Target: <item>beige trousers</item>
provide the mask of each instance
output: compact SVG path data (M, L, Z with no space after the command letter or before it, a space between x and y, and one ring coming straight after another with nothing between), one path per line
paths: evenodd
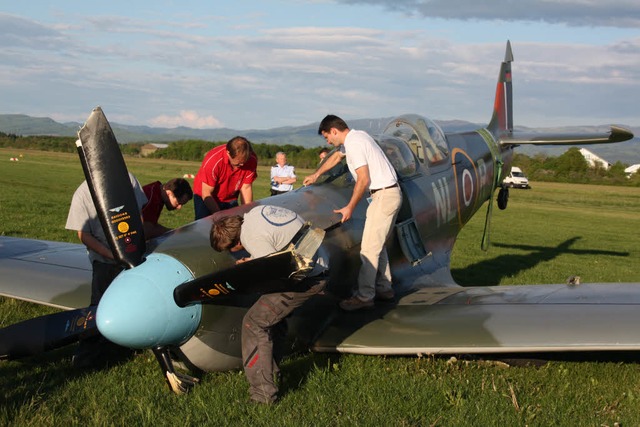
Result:
M358 289L355 295L362 300L372 300L375 296L376 290L389 290L392 284L388 256L385 246L386 241L389 237L402 203L402 194L399 187L377 190L371 197L372 199L367 209L361 245L360 257L362 262L358 278Z

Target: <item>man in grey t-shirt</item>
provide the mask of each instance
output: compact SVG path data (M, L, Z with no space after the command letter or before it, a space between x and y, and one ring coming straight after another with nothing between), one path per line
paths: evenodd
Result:
M242 324L242 351L244 368L250 387L250 397L255 402L269 404L277 400L278 386L273 376L279 372L277 356L278 351L274 351L274 341L278 340L275 344L280 343L283 321L293 310L324 289L327 279L328 257L322 247L316 252L314 268L300 284L301 292L286 292L263 294L244 316ZM245 250L250 254L250 258L242 258L236 262L241 263L253 258L262 257L281 250L285 248L304 224L304 220L296 213L286 208L266 205L253 208L242 217L237 215L223 218L213 224L211 231L211 246L218 251L228 250L233 251Z
M87 248L89 257L92 267L92 281L90 305L97 305L102 295L113 280L123 269L115 260L102 227L86 180L76 190L72 199L65 228L76 231L80 240ZM108 352L118 348L100 335L99 336L81 340L73 360L73 366L81 368L95 367L107 362L109 357ZM133 175L129 174L130 179L140 211L147 200L138 181Z
M88 249L90 262L98 261L102 263L112 264L116 264L116 262L101 224L94 204L91 196L87 181L83 181L74 193L71 203L65 228L71 230L77 231L79 239ZM130 181L134 191L139 210L142 211L142 207L147 203L147 199L138 180L129 172Z

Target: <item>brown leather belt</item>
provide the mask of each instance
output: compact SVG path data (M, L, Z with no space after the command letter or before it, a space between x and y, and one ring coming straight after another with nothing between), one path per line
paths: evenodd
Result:
M385 187L378 189L370 190L370 193L373 194L378 191L383 190L384 190L397 187L399 186L398 183L395 183L395 184Z

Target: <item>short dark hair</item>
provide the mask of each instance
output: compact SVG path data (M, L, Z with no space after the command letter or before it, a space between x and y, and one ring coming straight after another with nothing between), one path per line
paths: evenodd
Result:
M345 121L339 117L334 115L327 115L321 122L319 126L318 133L320 136L324 132L329 132L333 127L339 131L343 131L349 129L349 128Z
M193 192L189 183L186 179L182 178L173 178L165 183L163 186L163 189L172 191L177 200L182 200L183 196L187 197L187 201L191 200L193 196Z
M235 136L228 141L226 145L226 149L231 157L231 158L235 158L240 154L245 160L249 159L252 149L251 144L249 140L241 136Z
M224 217L213 223L210 232L210 244L213 249L219 252L230 249L239 243L240 237L241 227L243 223L243 217L238 215Z

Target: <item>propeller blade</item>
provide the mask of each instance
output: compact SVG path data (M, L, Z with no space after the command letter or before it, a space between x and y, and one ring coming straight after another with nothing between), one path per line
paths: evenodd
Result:
M299 269L295 256L291 250L288 250L264 257L255 259L212 273L202 276L178 286L174 290L174 300L178 306L183 307L196 303L216 302L231 294L236 294L280 292L290 290L295 290L299 282L294 280L281 280L288 278Z
M178 286L174 290L174 300L179 307L185 307L190 304L208 302L215 302L230 294L239 293L265 293L289 291L294 291L300 289L300 282L314 267L313 257L323 241L326 231L318 228L312 228L308 222L296 234L287 248L267 256L254 259L238 264L226 269L202 276ZM327 229L336 228L334 224Z
M87 307L39 317L8 326L0 330L0 360L11 360L36 355L46 351L62 347L76 341L82 336L88 336L97 333L95 318L95 307Z
M133 190L127 169L115 136L101 108L97 106L78 133L77 149L87 182L103 228L116 259L126 267L130 268L140 264L146 248L142 222L140 213Z

